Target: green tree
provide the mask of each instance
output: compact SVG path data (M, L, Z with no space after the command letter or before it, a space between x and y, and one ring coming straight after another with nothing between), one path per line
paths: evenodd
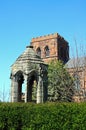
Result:
M51 101L72 101L72 99L74 92L74 83L73 79L68 72L64 66L64 64L60 61L54 60L56 61L51 61L48 67L48 100Z

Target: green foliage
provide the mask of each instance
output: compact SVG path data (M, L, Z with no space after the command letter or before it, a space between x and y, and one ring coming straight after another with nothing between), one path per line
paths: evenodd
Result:
M86 128L86 103L53 103L39 104L21 103L0 103L0 130L85 130Z
M73 80L72 78L69 74L64 66L64 65L61 61L57 61L58 60L54 61L51 61L50 65L49 63L48 72L48 86L49 96L48 100L51 101L72 101L72 97L74 92L73 84Z

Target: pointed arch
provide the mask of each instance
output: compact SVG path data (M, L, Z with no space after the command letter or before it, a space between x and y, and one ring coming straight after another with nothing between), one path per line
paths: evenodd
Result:
M50 55L50 51L48 46L47 45L44 49L45 55L45 57L49 57Z
M22 100L22 85L24 81L24 78L23 73L20 69L15 75L15 78L18 84L19 85L15 87L19 87L17 88L18 90L17 94L18 93L17 95L19 96L17 97L18 99L17 98L18 102L21 102Z
M35 71L31 71L29 74L28 78L27 91L27 101L32 102L30 101L35 102L36 102L37 88L38 81L37 72Z
M41 58L41 50L39 46L36 50L36 51L39 57L40 56Z
M21 82L23 83L24 79L23 73L20 69L18 72L17 71L15 75L16 81Z

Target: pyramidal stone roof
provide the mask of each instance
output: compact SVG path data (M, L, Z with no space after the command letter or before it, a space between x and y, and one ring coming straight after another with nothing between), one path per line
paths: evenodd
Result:
M12 68L12 73L14 73L14 74L19 70L23 71L24 72L28 71L26 72L28 72L32 69L34 69L34 66L40 64L45 64L44 61L39 57L41 56L38 56L36 52L34 50L32 46L27 46L25 51L18 57L14 63L13 65L12 63L11 70Z
M14 64L18 63L16 62L21 62L22 60L22 63L26 63L30 61L30 62L43 63L42 58L41 60L40 55L39 57L35 51L34 51L32 46L27 46L25 51L17 58Z

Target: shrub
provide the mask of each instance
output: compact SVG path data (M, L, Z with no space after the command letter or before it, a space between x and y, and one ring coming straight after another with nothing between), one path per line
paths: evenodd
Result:
M0 130L85 130L86 128L86 103L51 103L39 104L21 103L0 103Z

